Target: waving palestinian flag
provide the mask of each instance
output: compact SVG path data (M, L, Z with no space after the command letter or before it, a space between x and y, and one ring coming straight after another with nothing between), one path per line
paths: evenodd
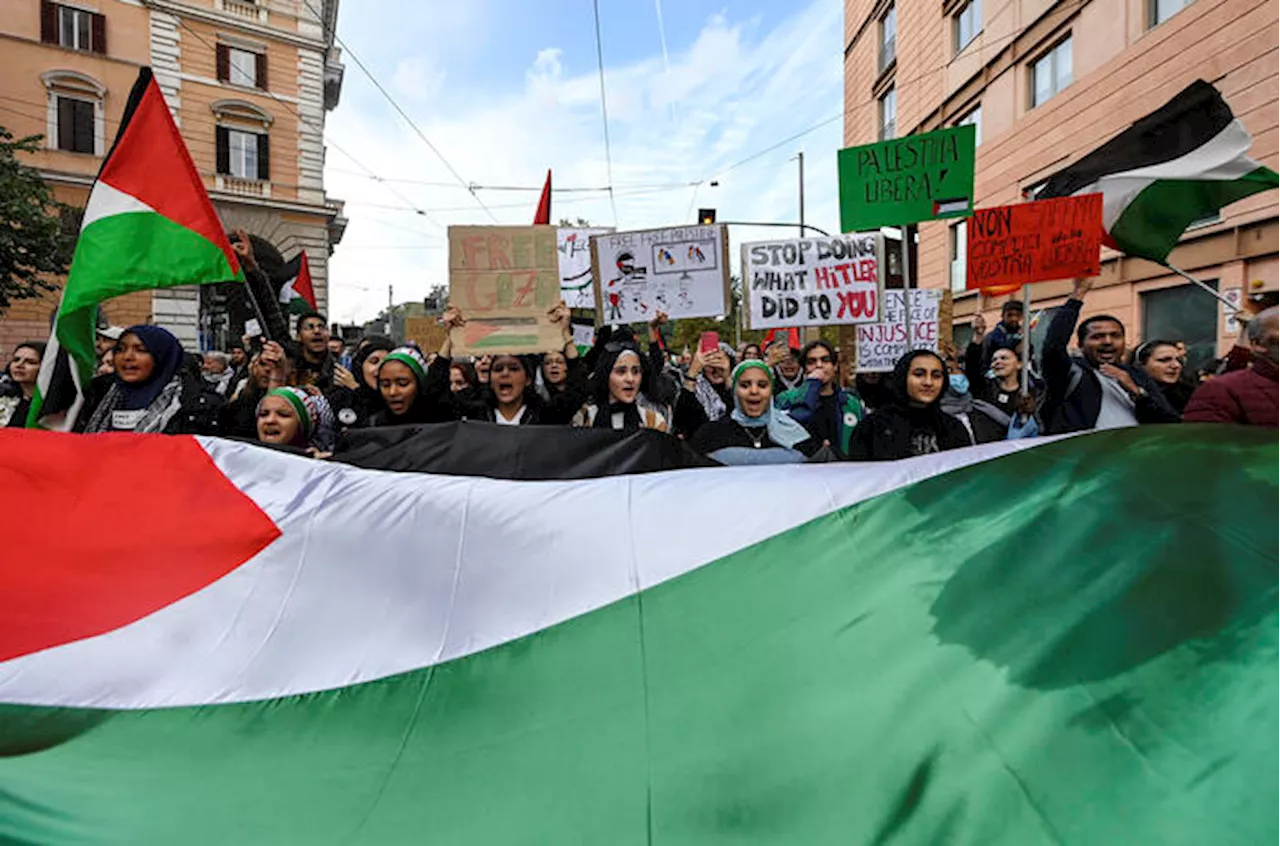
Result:
M243 279L239 265L180 134L149 68L142 69L129 97L120 130L91 190L71 267L30 408L28 425L61 430L71 429L83 403L84 390L96 371L94 320L97 305L113 297L140 290Z
M279 302L285 306L288 313L297 315L315 311L317 307L306 251L301 251L293 260L285 264L282 273L286 280L279 293Z
M1213 215L1229 204L1280 185L1277 173L1248 157L1253 139L1212 84L1197 80L1161 107L1074 164L1051 177L1035 199L1094 193L1103 193L1103 221L1110 245L1128 254L1163 263L1191 222Z
M1247 844L1277 842L1277 444L1273 431L1189 425L1116 430L1053 441L1005 441L888 464L720 468L537 482L369 470L299 458L238 442L147 435L72 436L0 429L0 514L24 516L5 524L0 580L0 842L37 844L741 844ZM146 487L132 509L102 507L122 497L122 480Z

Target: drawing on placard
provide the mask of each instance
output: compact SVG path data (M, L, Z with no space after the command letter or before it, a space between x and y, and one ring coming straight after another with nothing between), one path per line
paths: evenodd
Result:
M727 279L725 272L725 237L722 227L703 226L616 233L592 237L593 260L599 285L598 300L602 320L609 322L647 321L660 311L672 318L722 315L725 310Z

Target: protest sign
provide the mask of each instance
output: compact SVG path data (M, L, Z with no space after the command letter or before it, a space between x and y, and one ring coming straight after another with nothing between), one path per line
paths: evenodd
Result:
M674 319L724 315L728 309L728 240L724 225L707 225L627 232L592 236L592 274L595 278L597 321L604 323L646 322L660 311Z
M450 303L462 310L468 324L451 332L455 355L481 355L489 353L532 353L561 348L562 343L559 326L552 325L547 314L558 302L560 297L558 257L555 228L550 226L452 226L448 229L450 273Z
M421 317L406 317L404 321L404 340L414 342L426 353L435 352L439 350L446 336L446 329L436 316L423 316Z
M841 224L842 231L848 232L909 224L941 218L968 216L972 210L975 130L974 125L965 125L868 145L843 149L838 154Z
M590 236L614 232L613 228L600 228L562 227L557 229L557 248L559 255L560 285L561 297L570 308L595 309L595 295L591 263Z
M928 349L938 352L941 338L950 336L949 328L942 325L943 291L936 289L912 289L906 292L898 288L883 291L881 321L874 324L858 325L857 330L857 355L856 372L891 372L898 360L911 349ZM909 293L911 305L909 320L912 342L907 342L908 316L904 308L904 293Z
M873 323L879 319L884 249L883 237L874 233L857 233L832 237L742 243L742 276L748 300L748 329L839 324Z
M1102 193L1093 193L976 210L967 224L966 287L972 289L1020 285L1047 280L1099 275L1100 267L1100 250L1102 235Z
M591 323L581 323L575 320L571 323L571 327L573 342L578 348L589 348L593 346L595 341L595 326Z

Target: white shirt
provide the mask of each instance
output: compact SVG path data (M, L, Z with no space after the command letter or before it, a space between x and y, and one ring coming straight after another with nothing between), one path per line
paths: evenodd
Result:
M1099 372L1097 373L1102 389L1102 402L1098 417L1094 428L1098 430L1128 427L1139 425L1136 417L1134 400L1118 381Z
M510 426L519 426L527 409L527 406L522 406L513 418L507 419L503 414L500 409L495 409L495 415L494 422L499 425Z

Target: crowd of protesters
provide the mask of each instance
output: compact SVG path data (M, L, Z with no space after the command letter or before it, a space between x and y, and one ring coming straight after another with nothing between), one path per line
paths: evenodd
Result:
M561 346L537 356L498 354L473 360L454 356L450 334L436 351L369 335L349 348L318 312L299 316L293 340L249 339L227 351L192 355L165 329L152 325L101 328L97 337L103 362L77 417L77 431L207 434L252 440L325 458L342 449L344 434L357 429L468 420L503 426L566 426L668 432L719 464L894 460L1003 439L1179 421L1277 426L1277 308L1268 308L1250 320L1219 373L1197 385L1188 380L1184 349L1174 340L1149 339L1128 354L1124 325L1107 314L1078 319L1092 279L1077 279L1073 294L1052 318L1043 345L1039 374L1023 385L1024 330L1021 303L1007 303L998 325L988 333L982 316L974 318L972 339L964 351L911 351L887 374L859 374L843 385L838 350L820 339L795 350L782 339L762 349L754 343L736 351L725 345L675 357L664 346L661 314L650 323L644 343L627 327L602 327L593 346L583 354L573 341L569 310L560 302L547 316L560 330ZM46 345L32 340L14 348L0 381L0 426L24 426ZM441 319L448 331L465 327L467 315L451 305Z

